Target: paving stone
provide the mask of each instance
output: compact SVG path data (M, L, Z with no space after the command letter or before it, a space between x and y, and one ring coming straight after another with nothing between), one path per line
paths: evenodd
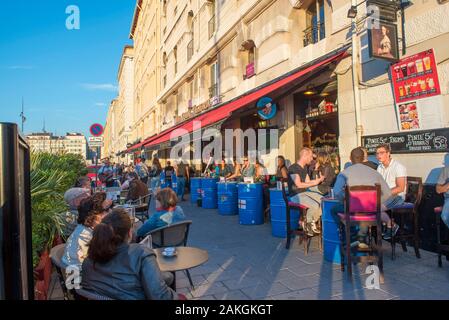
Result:
M378 289L367 289L363 288L365 289L361 289L351 292L347 292L340 295L344 300L385 300L390 299L396 297L382 290Z
M217 299L215 300L250 300L250 298L244 294L241 290L234 290L232 291L225 292L223 293L216 294L213 296Z
M191 300L216 300L216 298L215 297L211 295L206 295L208 296L204 296L196 298L192 298Z
M280 283L276 282L275 283L258 285L253 287L242 289L242 292L246 295L252 299L258 299L263 298L267 296L273 296L278 294L285 293L290 291L287 287Z
M294 291L277 295L270 297L274 300L316 300L318 295L317 296L317 292L309 288L309 289Z
M320 281L320 278L314 275L306 275L308 276L297 277L293 277L285 279L278 281L281 283L291 290L300 290L314 287L318 285Z
M214 282L216 283L210 283L208 284L195 287L195 289L190 291L193 297L199 297L208 295L212 295L227 292L230 290L227 287L223 286L223 284L219 282Z
M208 281L202 275L198 275L196 276L192 276L192 281L195 287L196 286L203 285L208 283ZM190 287L190 283L187 277L183 277L182 279L176 279L176 284L177 288L185 288Z
M224 285L231 290L246 288L258 285L267 284L269 282L264 279L260 278L248 277L242 277L244 278L226 280L222 282Z

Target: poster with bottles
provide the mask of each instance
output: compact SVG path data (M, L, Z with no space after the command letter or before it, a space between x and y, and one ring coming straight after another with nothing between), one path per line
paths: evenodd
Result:
M395 99L395 103L400 104L409 101L435 96L441 94L433 48L428 50L402 59L397 63L392 65L391 70Z
M402 59L397 63L393 64L390 69L399 130L406 131L439 128L442 124L442 106L441 91L439 82L436 62L433 48L425 51Z

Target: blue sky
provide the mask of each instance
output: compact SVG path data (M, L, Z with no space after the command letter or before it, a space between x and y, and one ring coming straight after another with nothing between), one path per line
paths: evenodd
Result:
M20 117L22 95L25 102L25 114L27 118L25 125L25 133L42 131L44 118L47 131L61 135L71 131L81 132L87 135L91 123L98 122L104 124L109 103L117 94L117 73L123 46L132 43L128 37L134 11L135 0L15 0L2 2L0 6L0 122L12 122L19 123ZM65 12L68 5L77 5L80 10L80 30L67 30L66 19L70 16Z

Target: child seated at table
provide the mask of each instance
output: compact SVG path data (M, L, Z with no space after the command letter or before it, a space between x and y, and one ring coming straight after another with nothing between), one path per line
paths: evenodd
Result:
M151 231L155 229L169 225L178 222L182 221L186 219L183 211L181 207L177 206L178 200L175 192L170 188L165 188L157 193L156 198L156 211L137 231L137 236L142 237Z

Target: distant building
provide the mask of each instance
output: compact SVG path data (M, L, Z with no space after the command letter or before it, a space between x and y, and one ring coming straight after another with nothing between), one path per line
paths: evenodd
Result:
M77 154L81 155L86 160L87 152L87 141L84 135L77 133L67 133L66 136L56 136L51 133L45 132L39 133L33 133L27 136L28 141L31 149L36 152L45 152L55 154L66 153Z

